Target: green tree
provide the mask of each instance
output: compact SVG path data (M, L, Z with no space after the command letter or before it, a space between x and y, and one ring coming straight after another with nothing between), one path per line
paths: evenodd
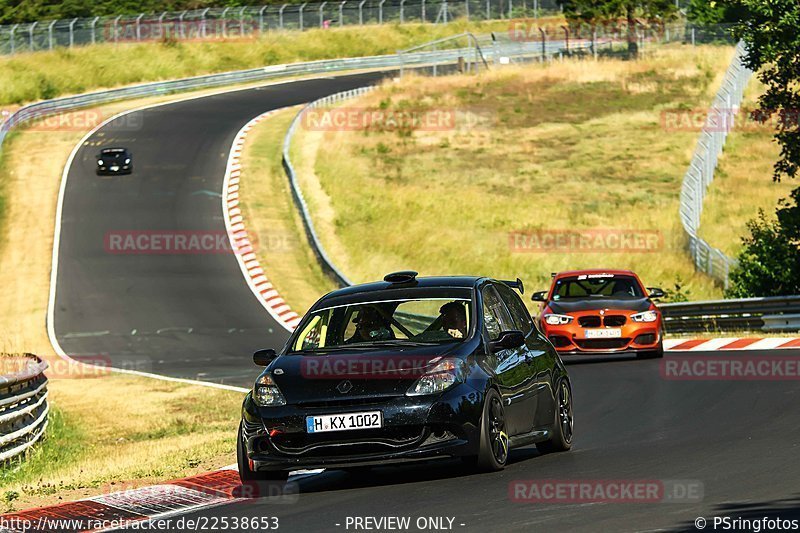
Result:
M733 33L747 44L746 65L758 73L758 79L767 87L761 97L754 118L765 122L777 114L778 118L775 139L781 149L779 160L774 164L773 179L777 181L786 176L794 179L800 169L800 33L800 3L796 0L720 0L725 9L736 9L739 17ZM758 218L749 223L750 236L743 239L744 247L739 257L740 267L730 276L733 284L729 293L733 296L800 294L800 187L791 193L791 200L781 200L776 211L776 221L769 221L761 212Z
M770 296L793 294L800 294L800 187L791 193L791 200L781 200L774 220L768 219L761 210L758 218L747 223L750 235L742 239L744 246L738 257L739 265L730 275L731 284L725 296L731 297Z
M690 0L687 7L687 18L692 22L705 25L728 24L743 20L747 15L747 9L742 6L724 2L720 0Z
M627 28L628 56L635 58L638 54L638 45L636 33L636 28L644 19L649 24L655 22L664 23L676 18L677 10L673 0L566 0L563 4L565 16L570 23L585 23L593 27L597 25L624 20Z
M760 80L767 88L760 98L756 118L765 122L777 113L780 118L775 138L781 148L780 158L775 164L773 178L778 181L783 176L795 177L800 169L800 81L800 2L796 0L723 0L724 5L740 10L741 17L734 30L734 35L746 43L748 50L745 61L746 65L757 72Z

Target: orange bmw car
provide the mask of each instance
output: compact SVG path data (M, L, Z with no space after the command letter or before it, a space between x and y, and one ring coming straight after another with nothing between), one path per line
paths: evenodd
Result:
M532 300L544 302L539 318L542 330L556 348L560 354L589 354L634 353L640 358L663 357L663 325L662 316L653 300L664 296L664 292L657 288L645 288L635 272L624 270L581 270L554 274L550 290L533 293Z

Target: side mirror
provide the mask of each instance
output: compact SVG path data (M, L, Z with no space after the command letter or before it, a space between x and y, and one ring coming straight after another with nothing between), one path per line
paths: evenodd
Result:
M269 365L277 356L277 352L273 349L261 349L254 352L253 356L253 360L256 365L265 367Z
M546 299L547 291L537 291L532 294L531 299L533 301L537 301L542 302L546 301Z
M649 292L648 297L652 299L662 298L666 295L662 289L658 288L649 287L648 290Z
M505 349L509 349L519 347L525 343L525 338L522 332L518 330L502 331L497 340L490 341L489 346L493 353Z

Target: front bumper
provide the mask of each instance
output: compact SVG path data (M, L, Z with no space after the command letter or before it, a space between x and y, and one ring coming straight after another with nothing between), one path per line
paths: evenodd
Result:
M560 355L626 353L647 352L657 350L661 347L662 338L660 322L628 324L621 328L620 338L594 339L586 337L586 329L576 325L560 326L549 326L545 329L545 333Z
M123 165L118 167L113 171L111 167L103 166L97 166L97 174L100 175L128 174L132 173L132 165Z
M435 399L399 396L371 402L367 399L355 399L349 402L322 402L336 405L292 405L270 408L260 408L253 403L250 394L246 397L243 409L243 434L247 456L254 470L287 470L317 468L337 468L401 463L443 458L474 455L478 453L479 432L483 395L463 383ZM383 414L383 427L379 429L355 430L310 434L306 433L306 416L368 411L380 409Z

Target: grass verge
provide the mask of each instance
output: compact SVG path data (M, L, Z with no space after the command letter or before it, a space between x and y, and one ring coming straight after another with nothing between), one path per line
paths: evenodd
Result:
M24 461L10 461L0 466L0 504L7 511L55 503L198 473L235 462L234 441L241 397L239 393L113 374L93 379L63 379L64 373L50 374L51 413L46 439L30 451ZM45 329L56 204L62 171L70 152L86 133L82 127L16 130L4 143L0 168L0 197L5 198L0 238L0 285L5 289L0 304L0 352L34 352L54 362L59 361L52 351ZM60 124L83 125L87 116L109 117L121 111L183 97L173 95L111 104L91 110L83 110L63 115Z
M508 32L509 21L483 22L458 20L448 24L404 24L318 29L303 31L268 32L253 39L203 42L153 42L138 44L107 44L20 54L0 58L0 105L17 104L42 99L141 82L162 80L301 61L388 54L418 44L467 31L478 33ZM557 21L549 19L541 23Z
M763 210L773 220L778 199L787 197L792 189L799 185L796 181L785 179L780 182L772 181L773 167L779 156L780 148L773 140L774 130L771 122L762 125L747 119L740 113L736 118L734 130L729 134L712 183L708 189L704 204L699 234L708 242L732 257L736 256L741 248L740 237L748 234L746 222L757 217L759 208ZM746 91L742 109L756 109L758 96L764 92L763 85L754 77Z
M290 187L281 163L282 143L289 125L299 109L295 107L279 111L256 126L247 137L242 159L242 172L240 178L240 205L248 231L256 236L256 254L269 279L284 299L301 315L323 294L336 288L332 281L323 273L308 243L300 217L292 200Z
M711 279L694 271L678 216L679 188L697 139L697 132L665 132L660 114L667 109L707 107L731 59L731 48L668 46L654 50L646 60L632 62L615 60L575 61L499 69L475 77L409 78L386 85L350 106L390 113L452 111L458 118L453 128L373 127L322 131L300 128L296 146L300 167L313 170L304 174L310 207L328 253L355 282L378 279L389 271L412 268L428 275L460 273L523 278L531 289L548 287L550 272L588 267L630 268L640 273L647 285L671 288L679 283L690 299L717 298L722 290ZM613 248L591 253L520 253L510 245L510 232L574 229L654 232L663 238L659 247L651 253L621 253Z
M1 495L5 512L116 491L207 471L235 462L235 439L241 395L227 391L119 375L108 375L90 379L51 379L50 385L52 409L44 442L33 447L26 457L8 462L0 470Z

